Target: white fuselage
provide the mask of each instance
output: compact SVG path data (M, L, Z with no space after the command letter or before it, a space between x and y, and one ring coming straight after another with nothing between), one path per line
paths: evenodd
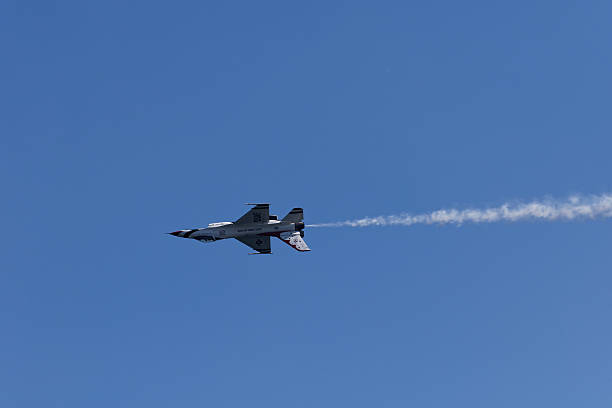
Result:
M249 235L280 235L280 233L297 231L295 223L291 223L275 220L271 220L266 223L247 223L235 224L231 222L225 222L210 224L207 228L203 228L194 230L183 230L178 236L208 241L212 241L221 239L232 238Z
M232 238L253 249L260 254L271 254L271 237L276 237L298 251L303 252L311 251L303 239L305 226L304 221L303 209L297 207L288 212L286 216L279 220L277 215L269 215L269 204L265 203L258 204L247 204L255 206L234 222L218 222L209 224L204 228L185 229L167 233L176 237L187 238L203 242L212 242Z

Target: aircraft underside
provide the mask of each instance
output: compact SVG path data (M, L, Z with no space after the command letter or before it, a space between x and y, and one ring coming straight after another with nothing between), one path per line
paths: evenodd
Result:
M304 235L303 210L299 208L294 208L280 222L276 216L269 215L269 204L252 204L256 205L238 220L234 222L224 222L209 224L208 228L202 228L176 231L169 234L179 237L193 239L202 242L212 242L230 238L234 238L262 254L271 254L271 248L270 237L276 237L300 252L311 251L303 239Z

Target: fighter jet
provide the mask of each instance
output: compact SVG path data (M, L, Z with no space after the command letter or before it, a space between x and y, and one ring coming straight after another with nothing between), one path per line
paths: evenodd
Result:
M276 215L269 215L269 203L258 204L248 203L246 204L255 206L235 222L218 222L209 224L206 228L191 229L172 232L168 234L184 238L194 239L204 243L230 238L234 238L258 252L250 254L271 254L271 246L270 237L276 237L300 252L311 251L303 239L304 235L303 208L294 208L280 221Z

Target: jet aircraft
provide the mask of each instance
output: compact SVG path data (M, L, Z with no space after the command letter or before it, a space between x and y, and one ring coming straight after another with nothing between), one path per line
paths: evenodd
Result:
M238 220L233 222L218 222L209 224L208 227L175 231L167 234L179 237L193 239L205 243L230 238L234 238L258 252L251 254L271 254L271 246L270 237L276 237L300 252L311 251L303 239L304 235L303 208L294 208L280 221L276 215L269 215L269 203L255 204L247 203L254 206Z

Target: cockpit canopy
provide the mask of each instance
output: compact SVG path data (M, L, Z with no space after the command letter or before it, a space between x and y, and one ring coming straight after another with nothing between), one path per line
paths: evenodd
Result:
M227 225L230 225L234 223L230 222L218 222L216 223L212 223L208 224L208 227L219 227Z

